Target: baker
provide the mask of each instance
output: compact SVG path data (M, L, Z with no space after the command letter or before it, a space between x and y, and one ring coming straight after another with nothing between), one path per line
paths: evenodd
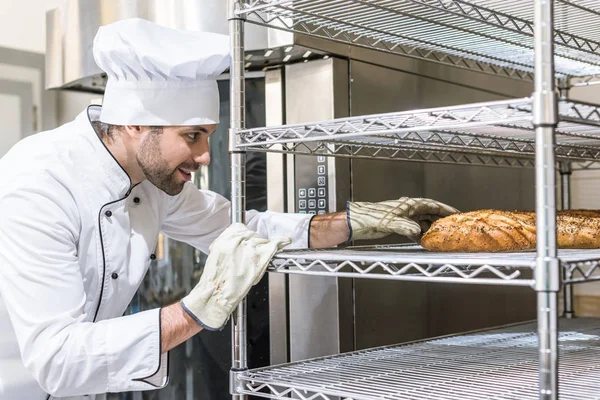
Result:
M90 106L71 122L51 131L39 133L20 141L0 161L0 330L0 397L4 399L46 399L54 397L102 399L105 393L159 389L168 383L168 351L203 329L220 330L247 292L261 278L271 257L283 247L330 247L351 239L379 238L394 233L417 239L421 233L421 224L457 211L434 200L405 198L379 203L349 203L347 211L321 216L247 212L247 225L230 224L230 202L217 194L197 189L190 181L192 172L209 163L209 138L219 121L219 103L216 79L229 65L228 38L223 35L168 29L140 19L128 19L100 28L94 41L94 59L108 77L102 106ZM170 306L123 316L153 259L159 233L191 245L209 255L198 285L182 300Z

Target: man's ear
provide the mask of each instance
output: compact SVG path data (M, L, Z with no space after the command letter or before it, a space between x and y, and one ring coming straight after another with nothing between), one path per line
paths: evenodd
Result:
M124 126L124 129L127 134L133 139L140 139L141 136L144 131L144 129L140 126L136 126L126 125L128 126Z

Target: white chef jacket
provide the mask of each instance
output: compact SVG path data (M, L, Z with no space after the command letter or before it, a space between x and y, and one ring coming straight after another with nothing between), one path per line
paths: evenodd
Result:
M197 189L192 183L187 183L179 195L169 196L147 181L132 187L129 177L106 148L89 122L98 118L100 107L92 106L73 121L54 130L37 134L20 141L0 161L0 399L44 399L54 396L76 399L102 399L104 393L154 389L167 385L168 354L160 355L160 309L122 316L145 275L156 247L159 232L206 252L210 244L230 223L230 203L218 194ZM294 247L307 247L310 216L289 214L247 212L247 226L265 236L291 235Z

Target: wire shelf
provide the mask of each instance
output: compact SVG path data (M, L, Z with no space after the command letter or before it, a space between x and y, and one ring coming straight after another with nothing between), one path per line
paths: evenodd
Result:
M526 1L482 0L246 0L240 13L246 15L249 21L261 25L333 40L339 42L375 49L468 69L532 81L534 60L533 39L533 4ZM586 76L600 73L600 33L588 27L600 25L600 7L596 0L555 0L555 68L558 75L567 76Z
M253 151L261 151L346 157L428 161L447 163L508 166L533 167L535 154L535 133L532 121L532 102L530 98L480 103L475 104L354 117L311 123L242 130L237 133L240 139L238 147ZM600 106L580 102L559 101L559 116L560 122L556 131L556 158L560 161L600 161Z
M600 74L594 74L596 75L592 75L581 77L575 77L570 79L569 84L572 87L591 86L600 84Z
M599 254L590 254L586 258L586 252L582 252L579 260L572 260L563 262L562 264L565 269L565 274L564 283L571 284L594 281L600 280L600 259Z
M279 399L297 398L301 400L368 399L428 399L460 400L507 399L538 399L538 342L535 322L467 334L435 339L403 345L391 346L248 371L242 374L236 393ZM600 377L600 319L594 318L560 319L559 347L560 361L559 372L560 398L574 400L600 399L598 388Z
M277 254L271 262L269 271L291 274L393 280L521 286L534 286L533 271L536 264L536 252L494 253L436 253L427 251L417 245L390 245L382 246L351 247L343 249L327 249L287 250ZM600 249L588 250L566 250L558 250L561 266L566 272L564 283L570 284L600 280Z

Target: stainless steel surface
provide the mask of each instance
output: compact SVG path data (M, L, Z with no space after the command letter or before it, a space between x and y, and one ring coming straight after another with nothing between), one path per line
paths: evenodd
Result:
M327 54L350 60L387 68L391 70L400 71L413 76L413 82L409 83L410 87L414 87L419 78L431 78L438 82L443 82L485 91L495 94L504 98L514 98L530 96L533 90L533 82L515 79L500 75L495 75L462 68L454 68L424 59L400 56L396 54L358 46L354 46L318 37L298 34L294 38L296 44L303 47L314 49ZM452 93L439 93L433 89L441 98L447 98ZM389 111L398 111L406 108L397 108ZM402 99L408 102L410 98ZM384 97L389 98L389 93ZM443 105L438 104L430 106ZM490 100L494 98L486 98Z
M268 209L277 212L284 212L287 210L286 197L286 173L284 155L275 153L269 153L266 155L269 173L267 184L269 193L268 200ZM265 92L266 126L277 126L283 124L284 112L284 83L282 69L274 69L265 72Z
M287 276L280 274L268 274L269 284L269 304L270 356L271 364L277 364L287 362L288 347L287 292ZM287 212L287 200L286 190L287 178L286 174L285 155L273 153L267 153L267 168L268 172L267 187L267 196L268 210L276 212ZM283 88L284 84L281 69L275 69L266 72L265 79L265 92L266 126L282 124L284 115Z
M561 162L559 165L559 169L561 177L561 206L562 210L567 210L571 209L571 185L572 165L568 162ZM574 291L572 285L563 285L563 304L564 316L567 318L572 318L575 316L574 311ZM563 269L563 274L562 276L563 282L569 281L572 277L567 269Z
M559 395L558 389L558 355L557 346L558 316L558 294L561 276L557 254L556 209L555 132L557 121L557 96L554 77L555 67L553 42L554 32L554 0L535 0L534 7L535 28L534 32L535 46L535 69L533 121L535 127L536 137L536 233L537 256L534 275L537 294L537 317L539 349L539 363L538 367L539 379L538 386L540 399L557 399Z
M236 132L245 127L245 90L244 47L244 20L236 15L235 11L241 7L240 0L230 0L227 2L228 8L228 17L231 55L230 100L230 118L229 147L231 162L231 198L232 202L231 219L232 223L245 223L245 217L246 199L245 195L246 177L246 156L244 152L237 148ZM244 400L246 396L237 394L239 372L247 369L247 299L243 299L232 316L232 371L230 381L230 392L233 398Z
M266 151L359 158L372 158L451 163L474 165L533 167L532 157L535 155L534 102L529 98L481 103L344 118L317 122L250 129L240 131L240 147L255 151ZM582 102L561 101L558 106L559 123L556 132L556 158L560 160L593 161L600 160L600 110L598 106Z
M343 335L340 318L340 294L343 290L337 277L289 276L289 321L290 361L340 352L340 342ZM347 89L347 65L345 61L330 58L326 60L321 60L285 66L285 101L287 122L300 123L317 119L347 116L348 102L347 90L344 95L339 93L340 89L335 83L337 75L344 74ZM290 196L290 210L301 211L295 208L296 193L305 182L296 181L304 166L304 156L294 156L292 163L290 183L294 186ZM316 96L315 88L319 88ZM313 329L318 325L320 329Z
M248 17L250 22L329 39L348 44L368 47L454 66L524 79L532 79L534 70L534 45L533 41L534 19L530 2L513 2L494 0L479 0L475 1L453 0L438 2L423 0L404 0L400 1L378 0L373 1L349 0L247 0L242 11ZM575 3L565 0L557 1L557 32L555 36L557 73L572 76L583 76L600 73L599 35L583 27L593 26L600 21L600 12L596 3L591 0Z
M519 400L540 398L536 388L537 374L538 341L535 322L446 337L409 344L385 347L249 371L243 375L243 393L274 399L298 398L303 400L314 399L332 400L337 398L352 399L434 399L455 400L510 399ZM561 399L582 400L600 399L597 386L600 375L600 319L579 318L560 321L559 347L561 356L560 381Z
M99 27L126 18L137 17L152 21L164 26L180 29L214 32L224 34L228 34L227 15L228 1L217 0L67 0L59 7L46 13L46 89L64 89L103 93L106 82L105 76L94 61L92 52L93 40ZM250 68L262 68L269 65L318 57L322 54L316 51L306 56L307 49L294 44L294 36L282 31L269 29L248 23L245 33L247 59L245 64Z

